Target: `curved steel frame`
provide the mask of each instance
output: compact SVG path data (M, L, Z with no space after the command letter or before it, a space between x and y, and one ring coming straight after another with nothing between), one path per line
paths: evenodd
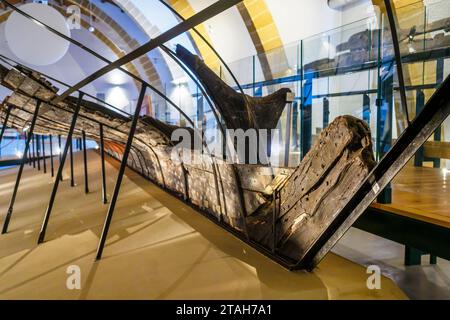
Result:
M179 34L188 30L193 26L202 22L210 17L215 15L229 8L242 1L236 0L232 2L219 1L207 8L201 12L166 32L157 38L150 41L143 46L118 60L114 62L109 62L107 66L88 77L76 85L71 87L60 96L53 100L53 104L56 106L58 102L62 100L73 92L77 91L81 94L80 90L85 84L89 83L104 74L114 69L118 68L138 81L142 83L144 89L148 87L160 95L182 114L195 129L195 126L190 118L169 99L155 88L141 79L120 67L156 47L158 43L161 44L169 40ZM1 0L7 5L23 15L47 28L50 31L56 33L60 36L73 43L72 39L68 38L54 30L48 26L29 15L23 12L5 0ZM74 43L77 45L106 62L105 59L80 43ZM217 174L214 173L217 193L219 189L217 183ZM155 154L155 155L159 163L158 156ZM44 237L40 237L40 242ZM213 159L212 154L210 159ZM187 189L185 194L188 194ZM129 150L131 150L131 145ZM185 176L186 183L187 181Z
M77 41L70 38L61 33L37 19L19 9L5 0L1 0L14 10L31 20L41 25L51 32L63 38L105 62L111 65L114 63L110 61ZM179 112L190 124L195 129L195 125L188 115L183 111L170 99L164 94L154 87L140 78L121 67L117 68L140 83L145 84L151 89L165 100ZM202 142L213 162L213 171L216 187L216 191L219 204L220 204L220 194L218 186L217 169L217 165L202 136ZM239 197L243 216L247 215L243 197L242 192L239 192ZM242 191L241 183L235 167L233 165L233 169L238 189ZM182 163L186 190L185 193L185 197L188 197L187 183L186 170ZM214 112L218 125L221 126L221 122L219 120L215 110ZM70 88L71 87L58 80L52 79ZM178 64L182 66L178 59L171 57ZM222 127L223 138L225 142L225 132ZM188 74L199 86L199 83L188 73ZM226 200L223 198L224 206L226 206ZM212 111L214 104L210 103ZM165 47L162 43L159 47ZM82 92L79 88L77 92ZM243 223L245 224L245 219L243 219ZM247 100L244 93L245 101ZM58 100L54 101L55 105ZM25 68L30 69L26 65ZM205 97L208 97L205 92Z
M11 4L6 0L1 0L18 13L41 25L51 32L63 38L105 62L112 65L112 62L75 40L62 34L56 30L39 20L24 12L15 6ZM178 111L190 124L195 129L195 125L191 119L169 98L157 89L140 78L121 67L117 68L137 81L145 84L151 89L159 95ZM162 44L159 47L168 54L188 75L202 91L202 93L206 98L210 99L200 84L181 62L176 57L167 47ZM233 164L234 177L239 191L239 198L243 217L243 223L245 224L246 209L242 191L242 185L236 168ZM224 61L208 41L196 30L195 30L214 52L232 76L243 95L246 104L248 104L247 98L236 78ZM213 162L214 177L216 186L218 200L220 205L220 198L218 185L217 170L218 172L217 166L210 151L203 138L201 136L202 142ZM213 112L216 119L216 122L221 129L222 135L226 144L226 138L225 131L217 114L218 110L215 110L213 103L209 100L210 107ZM70 88L70 86L56 79L49 77L49 79L56 81ZM187 186L187 179L185 175L185 186ZM182 163L184 173L187 172ZM226 201L224 197L223 202L226 207ZM180 16L179 16L183 21L187 21ZM31 68L24 66L27 70ZM186 189L186 196L188 195L188 191ZM78 92L82 92L81 90L77 90ZM113 105L112 108L117 109ZM125 112L121 110L121 112L129 114Z

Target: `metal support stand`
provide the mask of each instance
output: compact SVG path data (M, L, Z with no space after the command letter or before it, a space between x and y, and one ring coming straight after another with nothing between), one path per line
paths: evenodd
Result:
M42 146L42 152L43 166L44 174L48 173L47 172L46 162L45 145L45 136L43 136L45 135L41 136Z
M66 144L69 144L70 152L70 174L71 178L70 182L70 186L73 187L75 186L74 177L73 159L73 139L69 139L69 137L66 142Z
M32 164L32 161L31 150L29 147L28 152L28 160L27 158L29 166L33 165ZM31 135L28 131L26 134L26 139L29 139L27 138L32 136Z
M143 83L140 93L134 114L130 130L121 163L113 194L111 200L106 217L97 251L96 260L101 259L109 228L112 218L119 193L128 158L130 151L136 128L142 105L146 90L146 87Z
M35 137L33 133L30 133L30 134L32 137L32 143L31 141L32 149L32 158L33 168L36 168L36 160L35 143Z
M107 202L106 183L105 166L104 144L103 127L103 126L104 125L100 124L100 146L101 162L102 182L102 198L103 204L106 204Z
M61 136L59 133L58 137L58 141L59 153L59 162L60 162L59 166L63 166L64 165L62 161L62 154L61 149L62 151L61 146L62 148L61 141ZM62 182L63 178L62 173L61 176L59 178Z
M87 194L89 193L88 180L88 176L87 159L86 140L86 135L84 129L82 132L82 145L83 153L84 165L84 169L85 193Z
M53 152L53 142L52 135L49 135L50 151L50 156L51 172L51 177L54 177L54 169Z
M424 107L425 101L425 96L423 91L421 90L417 90L416 93L416 114L419 114L423 107ZM418 167L422 167L423 166L424 156L424 148L425 147L421 146L416 153L414 159L414 166Z
M35 135L35 145L36 149L37 165L38 171L42 170L41 169L40 160L40 142L39 144L40 138L39 140L40 136L39 135Z
M392 132L393 102L394 75L390 73L382 82L383 99L380 104L377 116L377 151L380 159L389 151L392 145ZM377 201L384 204L392 202L392 190L390 182L377 197Z
M45 235L49 219L51 214L59 184L62 175L63 167L65 161L68 153L70 144L69 141L71 141L75 127L79 112L83 95L84 94L80 93L73 115L72 121L70 127L67 138L67 143L65 144L64 151L61 157L61 161L58 169L56 178L53 187L48 206L44 217L39 236L38 240L38 244L42 243L45 239Z
M3 226L2 230L2 234L7 233L10 220L13 212L13 208L17 194L25 163L26 163L27 154L29 150L30 144L33 134L34 129L39 112L41 104L41 100L38 100L36 105L31 124L25 145L23 156L21 161L14 188L12 196L10 201L9 206Z

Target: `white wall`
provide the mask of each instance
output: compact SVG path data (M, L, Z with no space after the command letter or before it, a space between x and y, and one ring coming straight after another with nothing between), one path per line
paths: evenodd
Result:
M256 51L248 31L240 14L237 8L233 7L203 23L208 32L215 48L226 62L232 62L255 54ZM188 0L192 7L196 12L200 11L215 2L215 0Z

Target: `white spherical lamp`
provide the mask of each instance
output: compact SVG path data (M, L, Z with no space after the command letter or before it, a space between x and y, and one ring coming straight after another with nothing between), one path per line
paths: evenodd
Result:
M5 36L9 47L14 54L20 59L28 64L39 66L44 66L56 63L67 53L70 43L42 26L17 12L14 11L9 17L5 26ZM48 5L36 3L30 3L18 7L26 13L70 38L70 30L68 25L64 16L55 9Z

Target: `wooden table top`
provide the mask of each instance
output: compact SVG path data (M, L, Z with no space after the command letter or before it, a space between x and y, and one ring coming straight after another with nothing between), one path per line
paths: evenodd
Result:
M416 167L408 165L396 176L392 183L392 204L385 204L373 203L372 207L432 223L450 228L450 171L443 169L423 167Z

